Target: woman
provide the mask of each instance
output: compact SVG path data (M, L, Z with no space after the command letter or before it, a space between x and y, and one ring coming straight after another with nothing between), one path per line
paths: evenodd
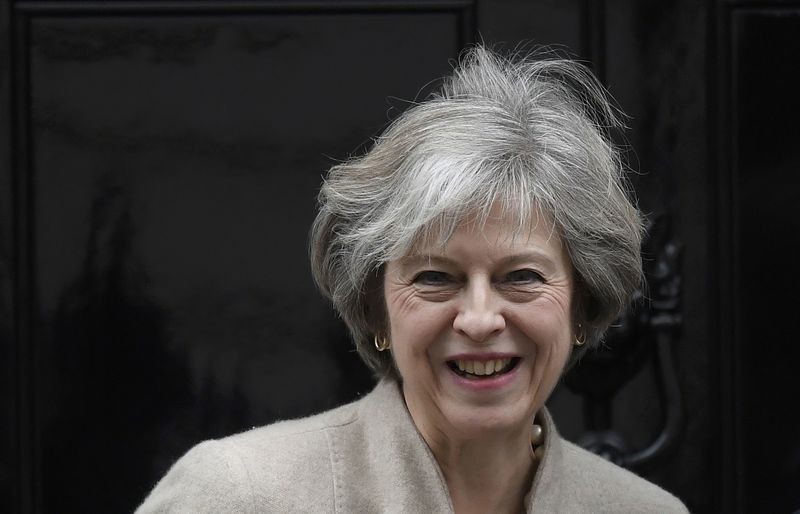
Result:
M544 405L566 366L597 341L640 283L640 215L627 196L620 162L606 132L618 122L602 87L583 66L564 60L504 59L479 46L468 53L437 95L407 111L377 140L368 154L331 168L320 194L320 210L311 232L311 257L315 279L347 324L365 362L383 378L373 392L352 404L306 419L283 422L196 446L171 469L140 508L140 512L496 512L686 512L681 502L663 490L561 439Z

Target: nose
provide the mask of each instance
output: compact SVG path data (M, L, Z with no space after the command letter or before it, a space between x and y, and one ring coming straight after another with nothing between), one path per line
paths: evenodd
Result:
M463 292L458 312L453 322L453 329L476 342L485 342L491 337L505 330L505 319L500 310L500 302L488 279L482 278L470 281L467 287Z

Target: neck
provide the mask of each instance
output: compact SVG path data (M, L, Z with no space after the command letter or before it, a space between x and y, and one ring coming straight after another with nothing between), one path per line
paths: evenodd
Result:
M515 514L524 512L524 498L529 490L536 468L536 463L532 454L529 427L515 433L490 434L466 441L442 437L438 437L434 434L422 434L432 451L444 474L456 514L461 514L489 512Z

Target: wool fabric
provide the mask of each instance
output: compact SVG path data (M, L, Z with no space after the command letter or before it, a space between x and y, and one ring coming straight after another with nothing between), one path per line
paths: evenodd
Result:
M280 422L222 439L203 442L193 448L173 465L138 509L140 513L454 513L443 475L432 453L417 429L407 409L397 382L387 379L380 382L372 392L353 403L307 418ZM544 432L544 453L525 500L527 513L643 513L664 514L689 512L679 500L659 487L561 438L550 415L543 408L538 417Z

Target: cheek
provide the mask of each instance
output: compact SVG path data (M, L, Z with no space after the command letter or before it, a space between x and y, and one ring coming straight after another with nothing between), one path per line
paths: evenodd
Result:
M401 375L406 378L426 373L429 368L429 363L448 330L448 312L452 310L441 304L427 303L416 298L407 298L406 301L396 301L389 304L389 319L388 330L392 343L392 356Z
M400 326L410 318L416 316L419 309L419 300L414 298L413 293L406 289L387 293L386 302L388 318L391 325Z
M417 291L411 286L387 286L385 300L390 332L400 337L409 332L415 332L444 321L446 317L446 311L450 308L444 303L432 302L420 297Z
M423 350L435 343L452 324L451 310L441 305L419 303L417 307L407 304L399 309L389 311L389 332L394 343L403 348Z
M543 297L521 309L514 311L514 324L521 328L524 333L535 345L537 353L553 357L557 357L568 353L570 348L571 328L569 310L569 301L558 301L554 298Z

